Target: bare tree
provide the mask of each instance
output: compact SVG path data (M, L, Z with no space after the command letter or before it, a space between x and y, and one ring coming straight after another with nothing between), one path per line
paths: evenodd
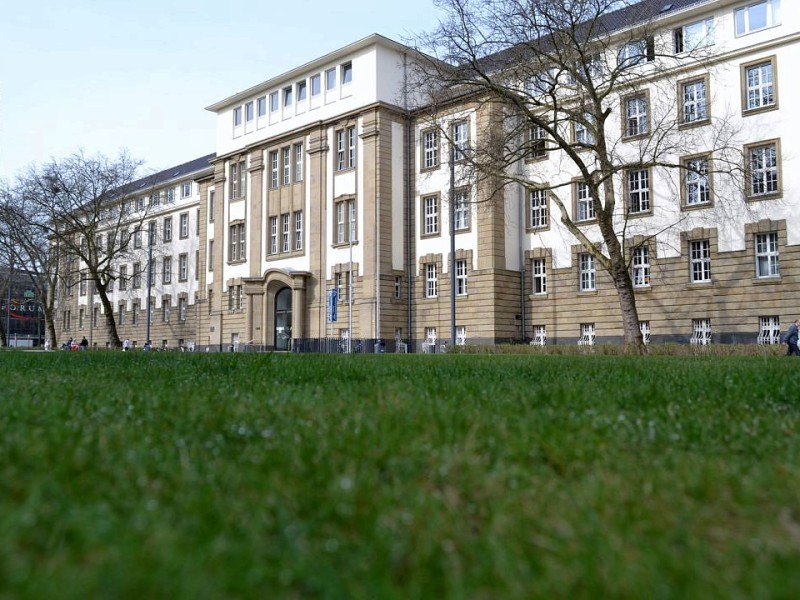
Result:
M132 252L136 240L140 240L142 224L147 215L143 194L150 192L134 185L141 163L122 152L114 159L103 156L89 157L80 152L61 160L54 160L40 167L32 166L22 173L8 192L5 212L20 258L31 270L43 277L42 284L48 288L46 314L49 334L55 343L54 311L58 290L66 291L76 285L91 287L103 306L108 342L118 348L121 344L109 295L113 287L113 282L119 278L118 263Z
M701 83L715 66L710 51L714 23L703 20L692 30L668 29L659 24L666 3L660 0L437 0L445 14L436 30L417 39L418 48L434 59L422 62L413 85L426 94L423 101L432 123L443 123L442 116L470 104L485 113L459 175L485 187L484 198L497 198L509 184L520 186L529 194L538 194L557 210L561 225L610 276L618 295L625 340L635 351L644 351L631 272L633 250L691 218L676 202L653 207L653 177L679 181L673 188L674 197L681 198L687 173L699 183L690 190L708 201L710 172L729 177L728 188L740 179L743 161L736 130L727 114L709 111L712 99L705 85L690 89L694 101L680 103L675 99L680 80L690 77ZM441 134L452 142L452 130L441 128ZM682 7L697 2L683 0Z

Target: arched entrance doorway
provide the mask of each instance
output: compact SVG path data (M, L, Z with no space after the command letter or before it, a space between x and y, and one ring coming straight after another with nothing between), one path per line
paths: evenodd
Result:
M275 294L275 312L274 321L275 325L274 332L274 345L276 350L290 350L292 319L292 291L289 287L284 287Z

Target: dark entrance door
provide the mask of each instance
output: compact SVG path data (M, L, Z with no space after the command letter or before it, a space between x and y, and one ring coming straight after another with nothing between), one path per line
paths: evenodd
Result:
M276 350L290 350L292 319L292 290L287 287L280 290L275 297L275 321L274 343Z

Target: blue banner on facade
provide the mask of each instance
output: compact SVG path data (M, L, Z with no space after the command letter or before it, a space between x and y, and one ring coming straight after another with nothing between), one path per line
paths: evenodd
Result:
M338 300L339 294L337 288L333 288L329 290L328 299L328 319L331 323L337 321L338 311Z

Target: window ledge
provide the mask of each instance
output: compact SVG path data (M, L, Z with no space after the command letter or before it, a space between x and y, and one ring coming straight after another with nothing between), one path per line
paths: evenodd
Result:
M779 284L783 281L780 275L776 276L754 277L751 284L761 286L766 285L770 285Z
M236 260L231 260L227 261L227 264L232 266L235 265L239 265L244 264L246 263L246 259L240 259Z
M757 195L746 195L745 198L748 203L753 202L757 202L771 200L780 199L783 195L782 191L777 191L779 192L761 194Z
M757 114L778 110L779 107L777 103L769 105L755 108L745 109L742 110L742 116L746 117Z
M345 248L349 247L351 243L349 242L335 242L330 245L334 248ZM357 246L359 242L357 241L353 241L352 244L353 246Z
M711 124L711 118L706 118L693 121L684 122L680 122L678 126L678 130L690 129L698 127L706 126Z

